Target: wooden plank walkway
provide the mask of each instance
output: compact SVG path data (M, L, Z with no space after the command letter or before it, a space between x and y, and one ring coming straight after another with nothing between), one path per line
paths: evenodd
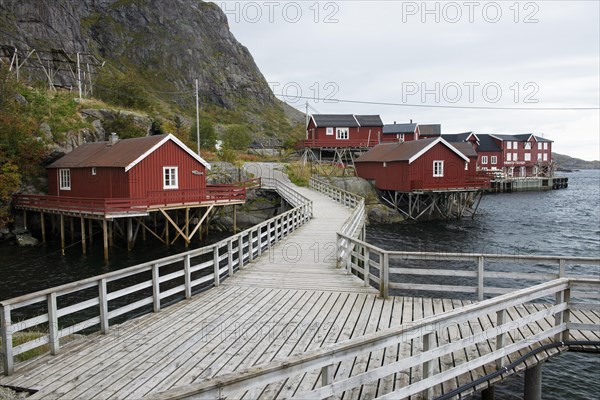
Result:
M230 372L309 351L461 307L467 303L455 300L402 297L379 298L375 289L365 286L361 280L335 267L335 246L336 232L351 212L308 189L298 190L314 201L314 219L260 258L215 288L162 310L111 328L110 334L93 336L64 347L57 356L44 356L16 369L14 376L0 376L0 384L39 390L31 399L136 399L172 388L195 383ZM423 351L423 342L412 340L336 365L335 379L352 376L379 366L393 363L405 357ZM315 371L239 395L244 399L281 399L317 387L320 380L319 372ZM414 367L409 374L398 373L355 388L343 394L344 399L372 399L421 378L421 367ZM433 368L444 370L491 351L495 345L495 337L489 339L486 345L473 345L442 360ZM436 335L437 344L459 339L468 332L484 330L495 321L495 314L458 326L448 326L443 335ZM445 391L481 376L489 370L479 368L444 384ZM590 311L572 313L571 320L599 324L600 314ZM543 304L515 307L508 315L508 320L545 308ZM599 340L599 335L591 332L586 339ZM534 362L543 360L550 353L541 353ZM585 339L577 332L572 332L573 339ZM442 385L436 385L434 394L441 393ZM530 330L542 328L532 323ZM555 321L548 319L544 323L552 325Z

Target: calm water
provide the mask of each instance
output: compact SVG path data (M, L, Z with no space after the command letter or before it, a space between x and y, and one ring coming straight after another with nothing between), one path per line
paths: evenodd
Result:
M569 189L556 191L489 195L482 200L479 214L475 220L399 225L392 226L386 225L368 227L368 241L387 249L419 251L467 252L584 256L600 257L600 170L569 173ZM579 399L584 400L600 398L600 357L595 354L566 353L544 364L543 399ZM498 399L522 399L522 379L513 379L495 389ZM599 274L598 266L581 268L581 274Z

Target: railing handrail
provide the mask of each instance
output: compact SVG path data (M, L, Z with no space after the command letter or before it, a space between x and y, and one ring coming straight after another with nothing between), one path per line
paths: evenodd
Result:
M297 355L276 360L239 371L231 372L203 382L165 391L149 397L154 400L186 398L195 395L217 394L221 397L231 393L269 384L283 379L278 372L284 370L288 376L303 373L320 368L333 367L342 360L355 357L361 354L392 346L415 337L424 337L447 327L447 323L458 324L497 312L540 298L566 291L575 283L599 285L597 280L562 278L483 301L474 303L442 313L420 319L416 321L351 339ZM568 330L568 324L561 320L553 329L560 333ZM563 309L568 310L570 306L567 299L561 298L566 304ZM502 359L505 354L495 355L495 359ZM324 382L324 386L333 384ZM440 358L441 354L432 358Z

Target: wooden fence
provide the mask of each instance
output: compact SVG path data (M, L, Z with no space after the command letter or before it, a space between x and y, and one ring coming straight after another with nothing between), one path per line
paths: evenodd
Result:
M0 325L2 344L2 362L4 374L9 375L14 372L14 357L35 348L48 345L52 355L58 354L61 339L79 332L95 330L107 335L110 329L111 320L148 307L156 313L166 303L192 297L193 293L214 286L219 286L221 281L230 276L297 229L312 218L312 202L282 182L263 178L263 187L277 190L294 208L264 222L212 245L112 272L0 302ZM45 333L40 337L13 347L13 335L28 330ZM12 315L26 307L28 312L26 319L14 320ZM81 315L87 316L82 321Z

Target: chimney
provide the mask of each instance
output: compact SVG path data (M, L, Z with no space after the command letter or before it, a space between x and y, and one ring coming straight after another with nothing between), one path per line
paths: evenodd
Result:
M118 135L114 132L112 132L109 137L108 140L108 145L111 146L118 142L119 140L119 139Z
M396 121L394 121L394 126L396 123Z
M411 120L410 118L410 124L414 123L413 122L412 118Z

